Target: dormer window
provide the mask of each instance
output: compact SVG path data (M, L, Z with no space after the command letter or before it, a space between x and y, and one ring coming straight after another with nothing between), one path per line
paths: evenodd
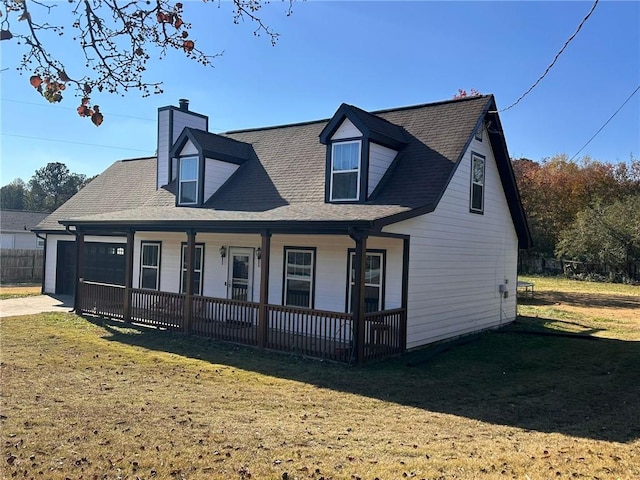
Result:
M355 201L359 200L360 173L360 156L361 142L358 140L333 143L332 147L331 162L331 195L330 197L332 201Z
M191 157L184 157L180 158L179 196L179 204L184 205L197 204L198 180L198 167L199 159L195 156Z

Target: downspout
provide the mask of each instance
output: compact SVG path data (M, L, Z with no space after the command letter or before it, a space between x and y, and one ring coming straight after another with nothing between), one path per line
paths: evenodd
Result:
M46 236L44 237L40 236L37 232L34 232L36 236L38 239L42 239L44 241L43 254L42 278L41 283L41 294L45 294L45 284L46 264L47 244L47 240Z

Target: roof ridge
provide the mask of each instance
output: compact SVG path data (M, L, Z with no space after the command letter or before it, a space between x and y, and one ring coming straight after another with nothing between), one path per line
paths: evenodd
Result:
M345 102L341 103L350 107L355 108L369 114L377 116L378 114L436 106L445 104L477 100L481 98L486 99L493 97L493 94L470 96L462 98L457 98L406 106L389 108L385 109L369 111ZM218 135L224 136L234 134L280 129L303 126L328 122L334 117L324 119L267 126L227 131L218 133ZM392 125L396 125L386 119L378 117Z

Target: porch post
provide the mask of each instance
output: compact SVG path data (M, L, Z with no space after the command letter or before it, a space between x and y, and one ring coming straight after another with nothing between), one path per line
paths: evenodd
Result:
M402 351L406 351L407 341L407 332L408 310L408 296L409 274L409 262L410 240L408 237L403 240L403 260L402 283L402 306L404 313L400 326L400 347Z
M76 231L76 273L74 299L74 311L78 314L82 313L80 307L81 284L84 274L84 232L80 231Z
M194 230L188 230L187 235L186 270L185 289L185 295L183 309L184 333L190 333L191 327L191 307L193 291L193 273L195 261L195 238L196 234Z
M352 302L355 347L356 357L358 364L363 365L365 357L365 283L367 234L361 231L357 231L350 234L355 243L355 257L354 259L355 273Z
M123 304L123 319L126 323L131 321L131 299L132 293L131 293L133 273L133 268L134 232L131 230L127 232L127 241L125 251L126 256L125 261L125 286Z
M260 277L261 281L260 286L260 299L257 336L258 342L258 346L264 348L267 342L269 317L268 319L268 311L269 275L270 259L270 248L271 232L267 230L261 233L261 264Z

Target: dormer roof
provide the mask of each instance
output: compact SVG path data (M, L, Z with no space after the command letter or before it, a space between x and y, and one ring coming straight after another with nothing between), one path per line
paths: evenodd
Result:
M241 165L252 157L253 151L251 144L243 142L227 137L202 130L186 127L182 132L171 149L170 155L177 158L189 139L205 158L213 158L235 164Z
M326 145L345 119L349 119L363 135L375 142L398 150L408 143L409 138L403 127L394 124L383 118L354 106L349 104L343 103L329 121L320 134L320 142Z

